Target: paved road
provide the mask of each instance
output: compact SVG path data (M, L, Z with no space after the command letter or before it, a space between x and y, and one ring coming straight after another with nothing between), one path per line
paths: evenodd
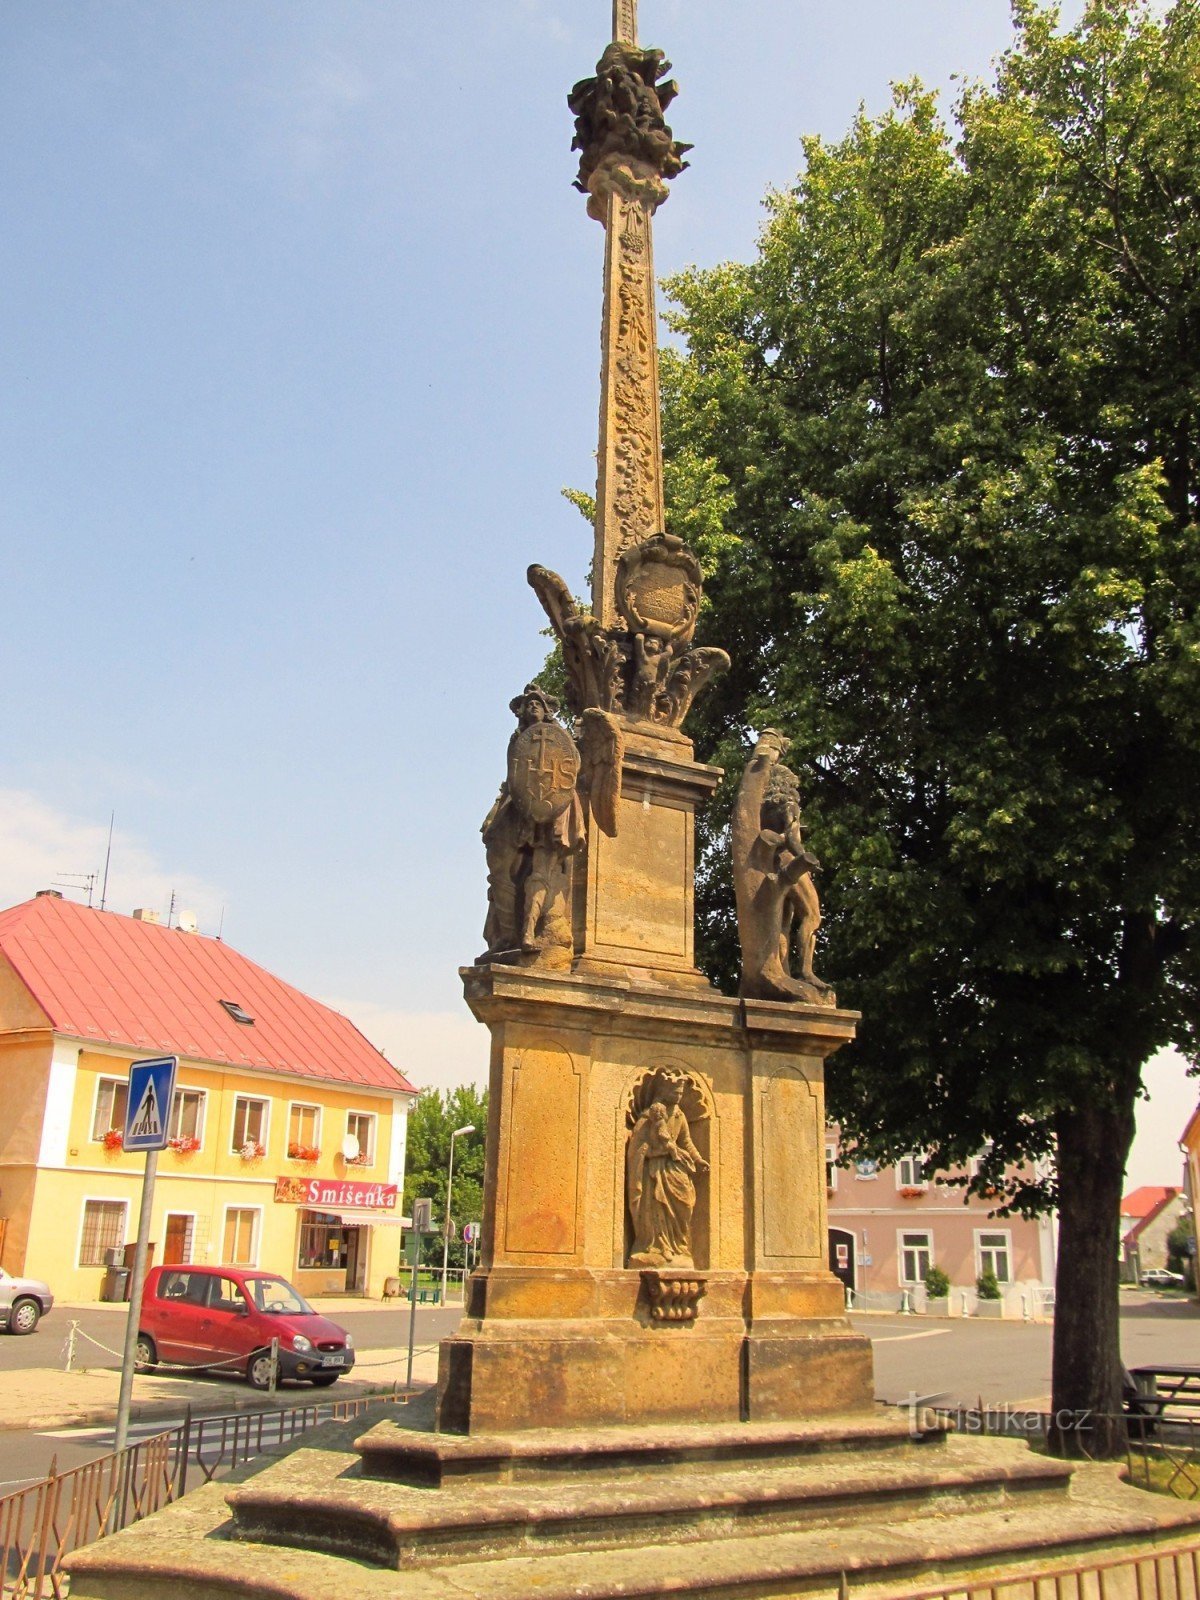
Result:
M872 1338L877 1397L898 1404L912 1394L945 1396L949 1405L1001 1404L1044 1409L1050 1394L1052 1326L1048 1324L913 1317L852 1316L854 1327ZM1123 1296L1121 1320L1122 1355L1127 1367L1200 1361L1200 1309L1195 1303L1150 1292Z
M0 1336L0 1383L4 1373L32 1368L65 1367L65 1348L70 1322L78 1322L77 1365L119 1369L127 1307L120 1306L55 1307L31 1336ZM382 1306L333 1312L333 1316L353 1333L357 1352L394 1348L407 1345L409 1312L407 1301ZM461 1317L461 1307L438 1308L417 1306L417 1344L433 1342L453 1331Z
M872 1339L878 1399L901 1404L912 1395L943 1398L947 1405L1004 1404L1021 1409L1043 1408L1049 1396L1052 1328L1047 1324L952 1319L943 1322L914 1317L861 1315L851 1319L855 1327ZM1200 1360L1200 1306L1169 1297L1145 1294L1122 1299L1122 1341L1127 1366ZM0 1433L0 1495L47 1471L53 1457L62 1470L107 1452L113 1441L110 1427ZM0 1338L0 1383L6 1371L59 1365L68 1314L58 1326L56 1313L28 1338ZM341 1318L354 1334L358 1352L393 1348L407 1341L407 1310L389 1306L343 1312ZM97 1340L118 1349L124 1324L123 1308L89 1308L68 1313ZM454 1330L461 1314L458 1308L423 1308L417 1312L417 1342L426 1345ZM172 1425L170 1419L134 1428L134 1438ZM198 1374L194 1380L198 1401L213 1380ZM311 1391L299 1385L295 1391L297 1402L311 1399Z

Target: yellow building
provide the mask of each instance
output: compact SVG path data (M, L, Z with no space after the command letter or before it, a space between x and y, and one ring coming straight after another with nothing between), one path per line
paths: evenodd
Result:
M145 1158L122 1150L128 1068L134 1059L175 1053L180 1059L167 1147L159 1158L150 1236L154 1261L252 1265L280 1273L309 1294L345 1293L378 1296L398 1263L407 1117L416 1090L344 1017L277 979L219 940L160 924L149 912L127 917L82 906L47 892L0 914L0 1263L11 1272L44 1278L61 1300L99 1300L110 1253L133 1243Z

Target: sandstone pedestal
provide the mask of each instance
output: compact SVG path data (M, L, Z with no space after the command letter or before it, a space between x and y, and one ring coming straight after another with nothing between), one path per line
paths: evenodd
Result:
M438 1427L470 1433L569 1425L786 1419L867 1408L873 1399L869 1345L845 1323L842 1286L827 1268L824 1168L824 1059L854 1033L852 1013L722 997L678 969L660 983L540 972L496 965L463 971L468 1002L492 1033L483 1264L469 1281L466 1313L459 1332L441 1346ZM649 1271L630 1266L625 1153L634 1094L647 1076L665 1067L687 1079L691 1135L711 1170L697 1177L692 1267Z

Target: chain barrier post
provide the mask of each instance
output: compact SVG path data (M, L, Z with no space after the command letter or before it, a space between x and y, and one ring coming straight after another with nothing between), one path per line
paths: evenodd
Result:
M276 1392L278 1383L279 1367L278 1355L279 1351L279 1336L273 1336L271 1341L270 1350L271 1376L270 1374L269 1391L273 1396Z

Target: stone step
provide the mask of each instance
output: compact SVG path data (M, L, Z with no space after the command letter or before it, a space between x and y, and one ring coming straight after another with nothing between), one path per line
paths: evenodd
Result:
M847 1594L876 1600L984 1576L1003 1576L1010 1600L1037 1600L1034 1584L1022 1587L1021 1577L1044 1570L1063 1571L1075 1562L1115 1555L1134 1563L1152 1554L1156 1546L1200 1541L1200 1511L1116 1484L1110 1469L1084 1469L1102 1480L1088 1497L1037 1510L1017 1506L970 1515L916 1518L892 1523L675 1543L657 1543L600 1552L562 1552L478 1560L398 1572L362 1565L331 1555L231 1541L219 1485L208 1485L162 1515L101 1542L70 1558L72 1600L155 1600L172 1592L194 1600L330 1600L471 1600L658 1600L694 1594L708 1600L741 1600L749 1594L767 1600L831 1600Z
M565 1474L611 1476L622 1473L641 1478L659 1472L673 1472L683 1465L702 1465L715 1470L795 1461L800 1456L869 1450L877 1454L940 1446L946 1431L930 1412L879 1411L841 1416L833 1415L806 1422L693 1425L656 1424L651 1428L618 1427L533 1430L502 1435L421 1434L385 1419L354 1440L366 1476L428 1488L465 1481L503 1483L561 1479Z
M948 1450L892 1452L882 1472L880 1460L864 1453L839 1452L714 1471L693 1463L642 1479L591 1473L559 1481L497 1485L471 1483L432 1490L359 1477L350 1458L303 1450L229 1494L235 1538L315 1550L334 1549L355 1560L399 1569L555 1549L606 1550L649 1542L671 1544L840 1525L888 1522L933 1515L944 1517L1020 1505L1025 1511L1065 1502L1073 1470L1067 1464L1035 1457L1020 1443L980 1446L975 1441L953 1440Z

